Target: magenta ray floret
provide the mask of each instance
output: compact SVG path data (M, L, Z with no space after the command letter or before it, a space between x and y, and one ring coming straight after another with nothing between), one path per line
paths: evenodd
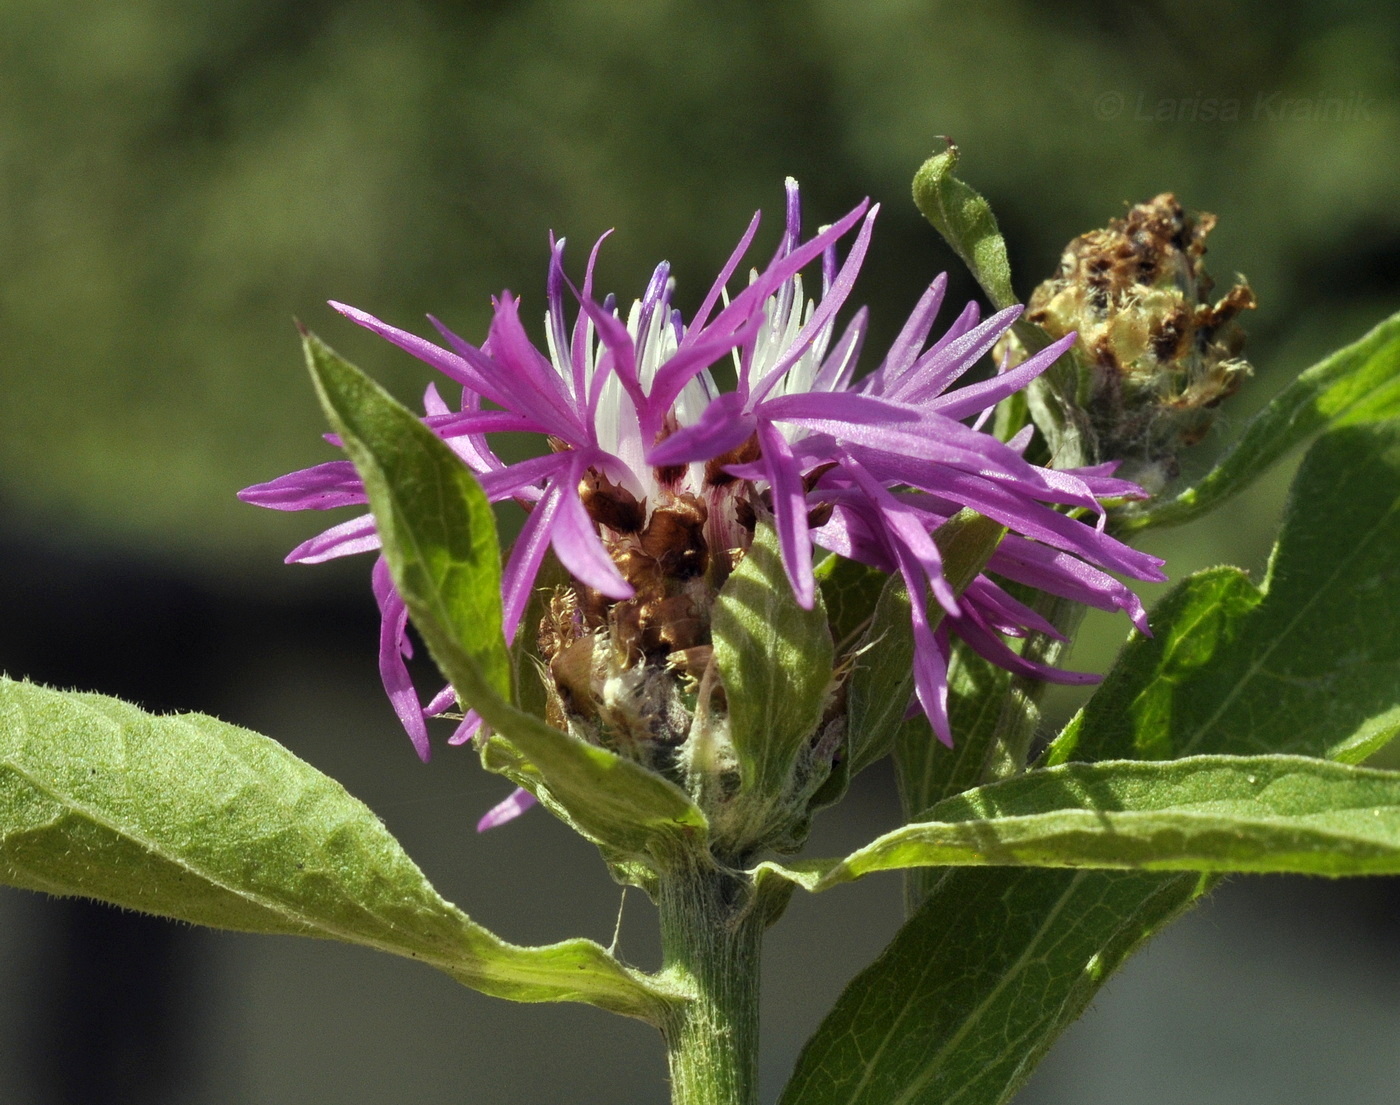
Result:
M912 603L917 700L940 738L951 744L946 704L950 638L956 635L985 658L1015 673L1067 683L1095 679L1034 663L1008 647L1004 638L1057 630L993 579L997 576L1101 609L1123 611L1146 632L1142 604L1110 571L1145 580L1162 580L1161 561L1118 542L1105 531L1104 501L1142 496L1139 487L1113 476L1113 465L1054 471L1025 461L1030 429L1004 443L982 429L995 404L1028 385L1074 342L1071 334L1017 365L971 385L955 386L1010 328L1022 309L1014 307L983 320L971 303L938 338L929 339L947 284L942 275L932 282L877 368L855 379L868 316L861 308L836 338L836 315L847 304L879 211L865 203L803 242L797 185L788 181L786 228L774 257L731 299L725 289L758 228L756 215L689 324L671 304L673 281L664 262L626 315L593 291L596 245L577 289L564 272L564 240L551 240L543 348L529 338L512 294L498 296L485 342L475 347L433 319L445 348L338 302L336 310L429 364L463 389L455 411L429 385L423 418L478 477L491 502L515 499L530 511L503 570L504 627L513 640L548 549L581 586L607 603L634 599L637 577L624 568L649 520L662 510L689 509L708 549L745 548L755 509L772 512L785 569L798 601L810 608L815 598L814 545L902 576L912 594L932 593L945 613L935 629L920 601ZM407 675L406 614L380 557L372 581L383 620L379 666L389 697L421 756L429 754L425 718L451 707L450 689L423 706ZM347 461L332 461L244 490L243 500L282 511L365 504L364 489ZM945 579L932 531L966 506L1003 524L1010 531L982 574L958 596ZM370 515L332 527L291 552L288 561L314 562L379 547ZM550 452L508 465L492 449L489 435L509 431L544 435ZM530 802L522 791L486 815L483 828L510 819ZM732 356L737 387L721 394L710 369ZM806 298L801 271L821 258L820 297ZM854 228L856 237L842 259L835 244ZM451 740L464 741L476 727L470 716ZM570 324L565 299L580 305Z

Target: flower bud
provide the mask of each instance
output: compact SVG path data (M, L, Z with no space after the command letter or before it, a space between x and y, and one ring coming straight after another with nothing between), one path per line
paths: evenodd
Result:
M1201 440L1214 420L1216 406L1235 392L1252 369L1241 355L1245 334L1235 320L1240 311L1256 307L1255 296L1242 277L1214 306L1208 300L1213 284L1202 263L1206 238L1217 222L1213 214L1187 212L1170 192L1129 209L1127 216L1072 240L1063 253L1058 274L1035 289L1025 316L1055 338L1077 330L1075 351L1089 377L1080 393L1098 461L1123 460L1119 474L1156 493L1178 471L1178 451Z

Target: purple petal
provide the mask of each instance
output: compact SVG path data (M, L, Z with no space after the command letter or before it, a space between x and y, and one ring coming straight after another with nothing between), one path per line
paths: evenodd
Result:
M821 255L827 246L839 240L865 213L870 203L866 198L845 216L788 254L779 257L721 311L707 329L719 331L731 330L756 310L761 314L763 304L787 281L811 261Z
M472 739L481 731L483 724L481 717L473 710L468 710L463 719L448 739L448 745L458 746Z
M495 806L479 819L477 826L477 832L484 832L504 824L514 819L536 804L537 800L533 795L521 788L517 788L510 796Z
M947 273L940 273L929 286L912 311L876 373L876 377L894 379L903 374L916 361L920 349L926 340L940 307L946 290Z
M911 606L911 623L915 647L914 658L915 689L917 698L938 739L948 747L952 747L952 736L947 710L947 663L927 619L927 612L924 602L912 601ZM899 555L899 567L910 596L922 594L922 588L918 573L906 555Z
M896 547L896 556L903 564L907 558L900 553L900 546L920 567L940 605L949 613L955 615L960 611L958 601L943 573L941 554L922 522L889 493L848 453L842 466L865 492L871 507L877 512L885 535ZM912 604L918 605L924 592L922 584L910 592Z
M442 438L482 434L492 432L519 432L545 434L549 432L547 427L528 417L511 411L491 410L469 410L428 416L422 420Z
M1024 310L1020 305L1014 305L997 313L970 331L939 349L925 354L904 377L898 393L890 396L909 402L922 402L940 394L951 384L970 369L989 351Z
M830 326L835 313L844 303L852 290L869 245L875 219L879 212L879 204L872 207L862 223L856 239L837 277L806 324L802 327L788 352L753 388L750 401L761 401L782 378L785 373L807 352L814 340Z
M856 312L841 337L825 358L819 370L813 378L811 391L847 392L867 332L869 313L867 307L861 307Z
M726 285L752 242L760 223L761 214L756 212L738 244L722 268L696 313L692 323L692 330L697 331L704 326L715 305L719 300Z
M512 549L502 574L503 630L507 643L512 643L529 600L529 596L550 543L551 532L563 490L562 482L556 478L548 484L543 495L530 512Z
M433 697L423 711L426 716L434 717L444 712L457 703L456 693L449 683Z
M653 440L676 399L691 380L748 340L763 322L761 311L733 330L713 329L693 343L684 343L676 353L657 369L644 404L638 407L642 428L646 439Z
M531 344L520 321L517 300L506 292L496 302L488 337L493 358L499 362L502 374L499 386L506 390L507 401L496 400L501 406L532 418L549 428L549 432L572 444L581 445L591 441L589 429L582 424L580 405L568 393L565 383L549 360Z
M1125 585L1074 555L1009 533L989 561L989 570L1014 581L1105 611L1124 610L1141 632L1149 633L1144 607L1136 595Z
M1013 597L985 576L980 574L964 591L964 598L978 609L997 630L1010 636L1023 637L1029 632L1039 632L1060 641L1068 640L1056 627L1036 611Z
M793 455L781 433L770 426L760 425L757 431L766 475L772 492L775 526L778 532L783 563L799 604L805 609L812 610L815 600L815 579L813 573L805 489Z
M930 405L932 409L954 420L960 420L989 407L1010 395L1025 388L1031 381L1049 368L1054 361L1074 344L1078 335L1073 331L1031 357L1017 367L988 379L959 389L954 393L936 398Z
M564 239L556 239L551 231L550 238L550 251L551 255L546 286L547 322L557 354L561 357L570 355L570 347L564 315L564 289L567 283L563 268ZM582 360L571 356L571 374L575 401L584 394L585 386Z
M1092 673L1067 671L1027 659L1014 652L993 632L982 623L970 606L963 617L953 619L949 628L965 641L980 655L994 664L1012 673L1034 679L1066 685L1086 685L1101 682L1101 677Z
M458 382L481 392L496 401L488 376L482 372L484 357L478 350L470 349L476 356L471 362L462 355L450 352L418 336L385 323L364 311L336 301L329 301L329 305L341 314L398 346Z
M586 457L581 455L573 459L566 473L562 475L558 509L552 523L550 537L552 546L561 563L574 578L616 600L632 598L634 590L621 575L604 546L578 492L579 481L588 466Z
M431 754L423 711L404 661L409 652L406 636L407 608L394 588L385 559L381 556L376 561L372 574L372 589L381 614L379 649L379 669L385 690L392 706L408 734L421 760L427 762Z
M720 456L740 446L752 436L758 421L753 415L743 413L743 398L736 392L725 392L710 402L696 423L678 430L648 453L647 462L655 466L678 465Z
M1159 559L1133 549L1063 514L1029 501L992 481L950 470L944 475L944 494L1020 533L1062 549L1075 552L1093 562L1141 579L1158 580L1165 578L1161 572Z
M838 436L830 427L839 426L861 427L871 423L881 424L917 422L921 413L914 408L873 396L844 392L803 392L774 398L762 402L759 412L764 419L813 426Z
M376 550L381 546L372 515L364 515L332 527L294 548L285 559L285 563L319 563L338 557Z
M535 486L556 476L570 461L570 453L550 453L542 456L528 459L498 470L481 475L478 480L489 502L497 502L518 496L523 489ZM539 498L537 494L529 497Z
M322 510L348 505L363 505L368 501L363 484L350 461L332 461L287 474L271 481L246 488L236 494L241 501L276 510L291 511L307 509Z

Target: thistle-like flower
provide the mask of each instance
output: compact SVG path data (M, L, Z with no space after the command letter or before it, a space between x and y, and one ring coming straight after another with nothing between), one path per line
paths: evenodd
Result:
M1095 677L1046 668L1020 656L1003 639L1056 629L994 580L997 576L1104 609L1121 609L1146 630L1142 604L1108 572L1160 580L1160 561L1117 542L1104 531L1102 501L1139 495L1137 486L1112 477L1112 465L1069 472L1037 467L1023 458L1029 432L1005 444L981 429L995 404L1026 385L1075 340L1071 334L1018 366L978 383L949 390L987 353L1020 313L1016 307L982 321L971 303L938 339L928 341L947 281L934 280L878 368L859 380L855 371L868 316L858 310L835 341L836 323L864 258L878 209L864 203L804 243L797 186L789 181L785 232L775 256L731 300L725 289L758 228L756 216L689 324L671 307L672 279L664 262L624 319L612 297L593 296L594 248L580 289L564 275L564 241L551 242L544 351L529 340L509 292L497 299L486 341L475 347L435 321L445 348L338 303L335 309L433 366L463 388L455 411L429 386L424 419L474 472L491 501L516 500L529 511L503 573L504 626L514 639L549 548L571 580L554 592L539 631L552 723L653 766L669 762L692 729L693 688L714 676L710 655L710 611L719 590L749 545L758 516L771 516L794 595L808 609L814 602L813 548L818 546L902 576L912 595L933 594L945 615L935 629L923 601L912 602L917 700L940 738L951 744L946 702L950 634L1004 668L1043 679L1086 683ZM421 756L428 752L425 719L452 706L450 688L422 706L407 675L406 613L381 559L373 574L381 614L380 666L387 691ZM351 465L336 460L243 491L244 500L278 509L322 509L367 501ZM966 507L1008 527L984 574L957 595L945 578L932 531ZM288 561L313 562L378 547L369 515L336 526L292 551ZM506 465L491 448L490 435L505 431L543 434L550 450L542 456ZM736 390L721 393L710 370L729 356L737 369ZM801 270L821 258L822 295L806 298ZM521 811L529 798L518 793L482 820L493 825ZM841 260L835 244L858 226L853 245ZM470 716L451 741L471 735ZM580 305L570 326L566 298Z

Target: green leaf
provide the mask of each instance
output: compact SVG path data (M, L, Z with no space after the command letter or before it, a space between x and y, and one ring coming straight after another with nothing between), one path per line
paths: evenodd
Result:
M950 245L976 279L996 308L1003 309L1019 302L1012 286L1006 247L991 207L983 197L953 174L960 156L958 145L947 139L947 147L944 151L929 158L916 173L913 183L913 196L918 209ZM1046 344L1041 334L1040 345Z
M1339 350L1301 374L1247 425L1242 435L1206 477L1172 499L1157 502L1137 512L1130 509L1115 518L1115 526L1125 535L1152 526L1181 524L1212 510L1247 486L1289 450L1325 428L1383 421L1400 416L1400 313L1385 320L1358 341Z
M446 445L403 406L311 334L304 340L308 363L325 411L364 481L393 580L432 655L463 703L476 710L487 724L522 753L533 769L516 780L532 789L546 805L613 856L657 861L680 845L702 847L706 818L677 786L629 760L564 733L508 703L510 661L501 632L499 548L489 504L476 481Z
M832 637L839 651L850 648L869 626L874 609L889 578L887 574L865 564L830 553L814 567L814 574L821 591Z
M936 884L928 899L875 962L853 981L801 1053L780 1105L996 1105L1007 1100L1024 1081L1059 1032L1080 1014L1107 976L1152 933L1181 912L1200 892L1199 877L1115 872L969 868L949 870Z
M324 410L365 484L381 541L396 585L426 638L425 621L431 623L433 635L448 637L467 662L466 686L454 685L473 708L478 698L505 698L511 695L511 663L502 631L500 550L492 508L471 473L419 419L313 335L304 335L305 355Z
M1155 763L1111 761L1037 770L946 799L913 823L886 834L841 861L803 860L786 869L806 889L816 892L876 871L916 867L988 865L1343 875L1400 873L1400 773L1373 770L1296 756L1205 756Z
M482 992L521 1001L576 1000L658 1023L668 997L591 941L573 940L547 947L519 947L506 943L441 898L373 813L340 786L268 738L203 715L154 716L113 698L56 691L0 677L0 882L59 895L80 895L192 923L246 931L314 936L360 944L428 963Z
M927 900L877 962L853 981L806 1047L783 1100L786 1105L822 1105L839 1102L999 1105L1009 1099L1060 1032L1077 1017L1112 970L1210 887L1213 876L1089 870L1069 871L1023 868L954 868L938 877ZM1396 479L1390 430L1318 444L1307 463L1319 465L1317 479L1296 497L1289 526L1307 534L1308 555L1290 549L1287 535L1274 560L1269 591L1263 601L1241 573L1228 569L1198 577L1152 614L1160 650L1144 655L1154 642L1134 641L1080 721L1075 743L1056 746L1080 759L1161 754L1159 740L1112 712L1128 709L1136 696L1164 678L1172 718L1191 711L1191 682L1203 678L1217 642L1233 656L1241 648L1236 606L1249 618L1288 587L1292 566L1312 559L1355 575L1361 594L1348 605L1344 587L1314 566L1308 578L1327 587L1327 599L1363 638L1362 663L1394 621L1394 565L1383 567L1371 533L1392 508ZM1358 758L1385 738L1387 707L1370 716L1325 702L1317 719L1295 713L1273 736L1272 749ZM1222 723L1201 729L1195 752L1239 752L1234 731ZM1326 471L1349 463L1370 469L1371 488L1364 475L1329 489ZM1353 525L1337 518L1355 508L1370 519ZM1314 528L1305 525L1309 510L1325 515ZM1392 595L1387 603L1363 601L1378 591ZM1272 627L1294 633L1282 613ZM1257 646L1267 653L1267 636L1257 627ZM1295 644L1301 650L1307 638L1300 628ZM1262 670L1250 672L1252 680L1268 679ZM1336 633L1321 642L1330 650Z
M906 725L904 717L914 692L914 642L911 621L911 601L901 576L891 576L880 594L866 632L857 645L847 687L847 713L853 774L891 751L899 734L907 729L919 731L918 724ZM944 574L953 592L960 595L984 568L1006 531L1005 527L970 510L963 510L938 528L933 535L942 557ZM944 617L942 607L930 596L925 597L928 624L935 629Z
M985 780L987 760L998 743L997 734L1025 711L1036 712L1023 695L1012 695L1010 673L981 658L962 641L953 640L948 675L948 712L955 745L949 748L936 739L926 719L920 716L904 722L896 736L893 757L904 820L911 821L922 811L947 797L973 787ZM925 869L910 869L905 874L906 913L912 915L929 894L939 873Z
M815 566L814 573L827 611L829 627L835 647L838 670L850 663L854 650L860 647L872 620L873 612L888 581L888 576L879 570L831 553ZM808 804L808 812L813 814L838 802L846 794L852 774L850 747L850 725L845 725L840 735L840 743L827 778L814 792Z
M1005 244L994 215L986 199L953 174L960 156L957 145L947 139L947 149L927 160L916 173L912 187L916 205L968 268L994 306L1002 310L1019 302L1013 287ZM999 404L995 426L996 434L1005 441L1023 426L1028 415L1035 421L1058 468L1089 463L1085 419L1079 409L1090 376L1074 351L1068 351L1025 391ZM1049 336L1037 326L1019 317L1013 325L1014 334L1027 353L1036 353L1049 343Z
M811 611L800 607L782 564L777 533L769 522L761 522L742 563L722 587L712 614L713 655L725 688L731 739L739 761L744 801L756 811L745 833L763 834L760 823L780 814L792 796L803 752L808 749L826 707L832 688L834 648L820 591Z
M1400 429L1400 423L1333 430L1314 443L1298 474L1264 586L1258 589L1236 568L1216 568L1188 578L1152 613L1153 638L1133 637L1095 696L1048 749L1044 764L1111 758L1170 758L1210 752L1302 754L1356 762L1400 732Z

